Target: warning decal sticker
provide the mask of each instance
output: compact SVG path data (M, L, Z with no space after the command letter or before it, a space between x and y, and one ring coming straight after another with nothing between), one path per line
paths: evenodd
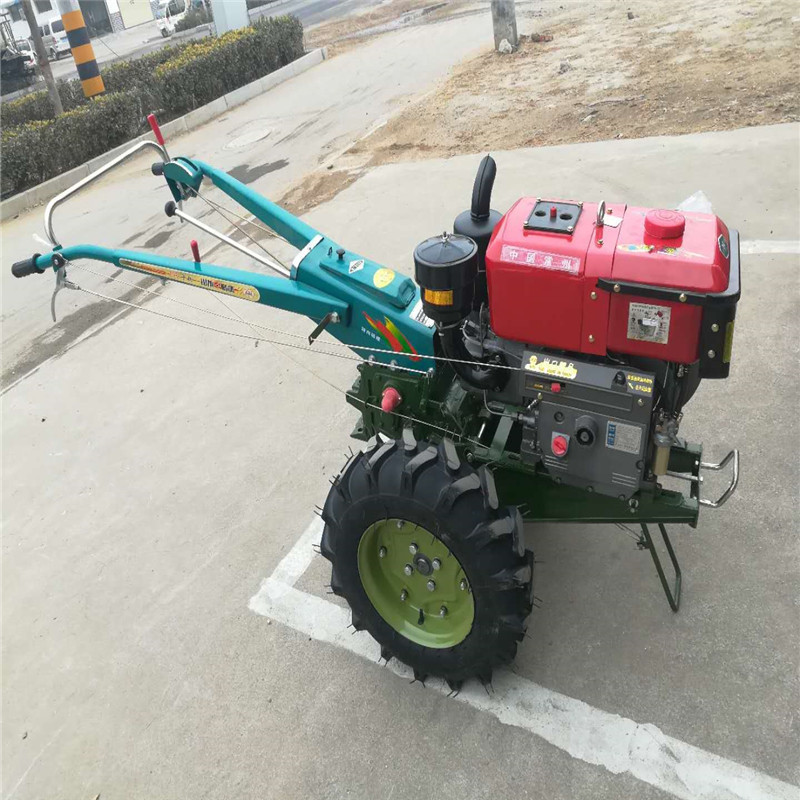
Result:
M503 245L501 253L501 261L522 264L536 268L567 272L573 274L579 274L581 266L581 258L556 254L507 245Z
M637 426L608 420L607 424L606 439L606 447L631 454L638 455L640 451L642 434L642 429Z
M627 339L663 344L667 344L669 339L670 317L671 311L670 307L631 302L629 306Z
M128 267L166 279L179 282L200 288L224 294L253 302L260 302L260 293L255 287L235 282L223 280L207 276L200 273L191 273L124 258L119 258L119 266Z
M422 300L420 299L412 308L409 316L417 322L429 328L434 328L434 321L425 314L423 308Z
M524 364L524 369L542 375L549 377L553 377L565 380L574 380L578 374L578 370L574 363L556 359L546 356L539 360L539 356L531 353L528 363Z

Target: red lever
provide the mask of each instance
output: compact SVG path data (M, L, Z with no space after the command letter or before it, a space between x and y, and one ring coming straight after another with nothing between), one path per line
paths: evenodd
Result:
M190 246L193 257L194 263L200 263L201 260L200 255L198 242L195 240L190 240Z
M390 386L385 388L382 394L381 405L382 410L387 413L393 412L402 402L402 397L398 391Z
M159 126L155 115L152 113L147 116L147 120L154 134L157 141L161 146L165 146L165 141Z

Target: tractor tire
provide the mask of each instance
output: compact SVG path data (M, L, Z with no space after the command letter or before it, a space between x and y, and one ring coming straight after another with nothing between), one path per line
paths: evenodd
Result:
M533 554L525 549L521 515L516 507L500 508L491 472L485 466L477 470L461 461L452 442L446 440L437 446L415 441L408 431L401 441L379 442L367 451L353 456L333 483L322 514L325 523L320 552L332 563L331 590L350 604L354 629L366 629L381 646L381 656L388 661L393 657L410 666L420 682L431 676L442 677L456 692L468 678L476 677L485 685L491 682L493 668L512 662L526 630L526 620L532 609Z

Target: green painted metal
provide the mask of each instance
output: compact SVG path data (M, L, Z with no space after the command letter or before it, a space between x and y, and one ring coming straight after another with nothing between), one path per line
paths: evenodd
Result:
M164 278L207 288L191 280L197 275L259 289L261 303L308 316L317 323L333 311L339 319L326 327L327 332L365 357L372 356L376 362L399 364L423 372L436 366L429 356L433 355L433 329L420 314L420 290L408 276L340 247L336 242L226 173L200 161L177 157L164 165L164 176L174 199L191 201L206 178L292 245L304 251L292 266L289 280L208 264L202 264L140 252L125 251L86 245L65 248L61 251L65 258L92 258L137 271L153 272L128 263L132 261L171 270ZM36 266L41 270L54 266L52 252L37 258Z
M586 523L679 523L696 527L699 515L698 482L689 482L689 495L655 485L649 490L640 490L628 501L556 482L548 473L534 465L524 463L510 442L514 423L510 418L490 415L473 395L462 391L453 373L441 363L433 375L419 376L399 373L381 364L361 364L359 377L347 395L347 401L363 413L353 436L366 440L378 434L399 439L405 426L410 426L415 436L435 443L446 437L451 438L462 456L475 465L488 464L492 470L501 504L519 506L526 521ZM698 477L701 458L701 446L682 443L672 446L669 469ZM403 398L396 415L384 413L380 408L380 399L385 386L394 386Z
M133 271L188 284L234 297L243 295L240 286L257 290L251 297L255 302L319 319L330 311L336 311L343 319L349 315L349 306L341 300L284 278L229 268L205 262L200 263L136 251L107 248L93 245L76 245L62 248L57 252L67 260L89 259L106 262ZM36 265L40 270L52 266L54 251L37 258Z
M438 649L452 647L464 640L471 630L474 618L474 599L461 564L444 543L422 527L403 519L393 518L379 521L368 527L360 539L358 550L358 565L361 582L370 601L382 618L401 635L422 646Z

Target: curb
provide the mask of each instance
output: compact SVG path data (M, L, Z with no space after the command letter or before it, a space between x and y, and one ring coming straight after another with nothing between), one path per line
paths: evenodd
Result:
M225 112L250 100L322 62L327 56L327 48L321 48L310 52L279 69L255 81L245 85L160 127L164 136L174 136L194 130ZM53 178L0 202L0 220L4 221L18 215L24 210L45 203L138 142L151 138L151 133L146 133Z

